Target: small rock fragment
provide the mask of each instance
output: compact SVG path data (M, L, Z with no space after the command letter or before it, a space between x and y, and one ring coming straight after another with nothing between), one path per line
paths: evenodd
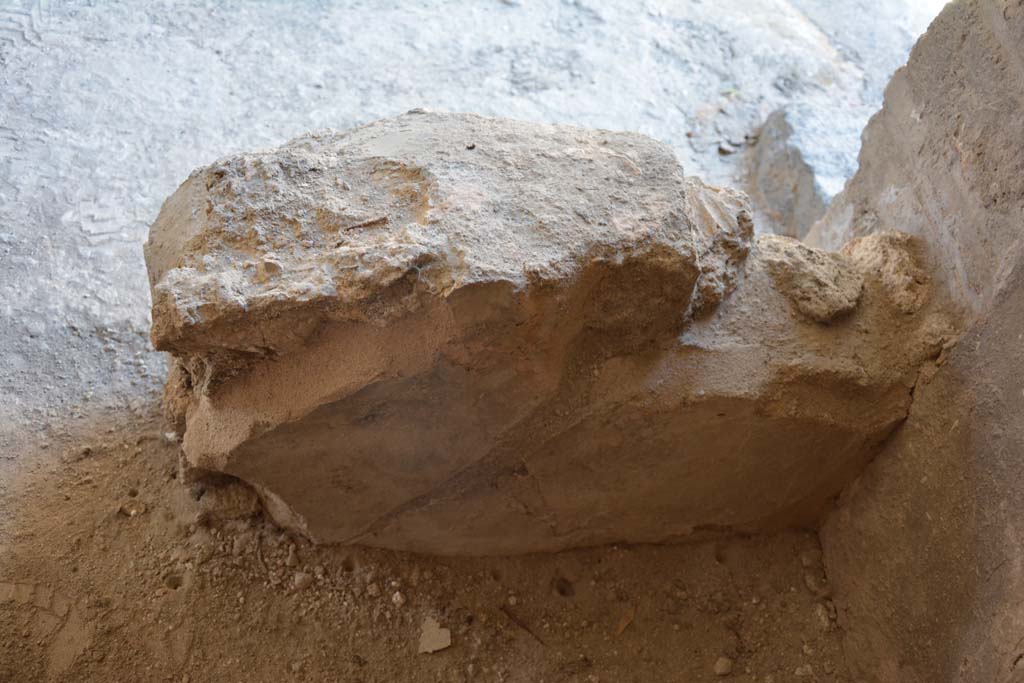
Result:
M283 270L280 262L273 258L267 257L257 264L256 271L256 279L260 282L265 282L278 274Z
M804 584L812 594L818 597L827 597L831 595L831 590L824 576L817 572L807 571L804 575Z
M808 568L817 567L821 565L822 555L820 549L815 549L817 548L804 551L800 554L801 563L803 567Z
M620 620L616 629L616 636L620 636L630 624L634 621L636 613L636 606L632 606L625 612Z
M419 644L419 654L432 653L451 647L451 634L450 630L441 626L439 622L432 617L427 616L423 622Z
M829 631L833 625L827 607L821 603L817 603L814 608L815 616L819 626L822 631Z
M930 278L922 263L923 247L919 238L896 232L878 232L851 240L842 250L861 271L875 273L892 304L906 315L916 313L923 306L928 295Z
M731 673L733 666L733 662L729 657L721 656L716 661L713 668L715 674L719 676L725 676Z
M244 534L235 537L232 542L232 556L239 557L244 555L252 540L250 536Z
M294 574L293 583L296 590L304 590L313 584L313 577L311 574L304 572L298 572Z
M117 513L126 517L132 518L147 512L147 506L142 502L136 499L129 499L121 504L118 508Z
M763 236L758 241L758 247L779 290L789 298L795 308L803 315L818 323L826 324L852 312L857 306L863 286L863 279L848 257L841 254L828 252L810 247L793 239L779 236Z
M806 664L800 666L796 668L794 672L795 676L803 678L810 677L814 674L813 668L810 664Z

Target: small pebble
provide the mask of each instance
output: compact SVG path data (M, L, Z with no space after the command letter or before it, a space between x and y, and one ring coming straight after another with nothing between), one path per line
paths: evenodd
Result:
M147 511L147 506L142 502L135 499L130 499L118 506L118 514L131 518L135 517L144 513Z
M818 549L812 549L801 552L800 557L801 563L804 568L810 568L820 566L822 559L822 552Z
M304 572L296 572L293 578L293 583L296 590L303 590L309 587L313 584L313 577L311 574Z
M450 647L452 642L450 630L442 627L438 621L432 617L427 616L422 625L418 651L422 654L429 654Z
M809 572L804 573L804 584L811 593L818 597L827 597L831 594L831 590L824 577L817 573Z
M261 282L265 282L282 272L282 266L280 262L272 258L266 258L256 265L256 279Z
M814 612L819 626L822 631L829 631L833 625L827 607L821 603L817 603L814 608Z
M715 674L719 676L725 676L732 672L733 666L733 662L729 657L721 656L716 661L713 668Z

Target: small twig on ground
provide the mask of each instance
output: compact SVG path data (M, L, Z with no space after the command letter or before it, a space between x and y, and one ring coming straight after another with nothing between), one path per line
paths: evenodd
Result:
M257 535L257 541L256 545L257 555L259 561L269 576L270 571L268 566L264 558L262 550L262 532Z
M520 618L511 611L508 607L504 605L500 607L500 611L512 622L531 636L539 643L543 646L547 647L546 643Z

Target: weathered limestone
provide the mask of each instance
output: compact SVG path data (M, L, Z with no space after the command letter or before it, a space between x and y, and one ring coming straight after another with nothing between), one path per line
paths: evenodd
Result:
M166 402L173 419L184 426L183 450L192 467L228 473L251 483L276 521L324 542L360 543L438 553L514 553L617 541L663 541L710 530L754 531L815 522L829 499L858 474L907 413L921 361L938 355L953 327L928 295L926 256L912 239L889 235L867 237L843 253L828 254L773 235L755 240L745 197L686 178L667 147L639 135L417 112L354 130L302 137L275 151L232 157L194 173L166 203L146 245L153 293L153 342L176 357Z
M757 132L756 141L750 148L745 158L746 176L746 187L756 208L754 218L761 231L801 238L806 236L812 226L825 212L829 197L816 182L814 172L804 158L799 146L792 144L793 129L789 121L790 113L784 108L771 113Z
M1020 0L971 0L949 4L914 49L907 66L896 74L887 90L884 107L865 131L860 170L811 234L816 243L833 247L850 236L897 229L911 234L936 262L931 293L962 312L965 334L919 380L909 419L864 474L843 496L821 533L828 573L834 588L851 672L858 682L1024 681L1024 476L1021 469L1024 440L1024 174L1024 6ZM913 281L908 286L900 308L914 307L917 297ZM899 281L882 269L883 279Z

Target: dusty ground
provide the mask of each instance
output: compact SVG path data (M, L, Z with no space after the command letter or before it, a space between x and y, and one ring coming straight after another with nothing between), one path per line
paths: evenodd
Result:
M368 549L314 548L267 525L234 486L184 485L177 480L177 445L163 434L158 420L122 425L95 442L51 445L53 465L17 482L13 516L4 519L5 544L0 550L0 680L7 681L441 681L847 681L815 535L795 533L768 538L732 539L671 547L607 547L543 556L469 559L429 558ZM451 631L452 647L432 654L417 653L424 618L433 617ZM714 666L722 656L732 661L731 673L720 676Z

